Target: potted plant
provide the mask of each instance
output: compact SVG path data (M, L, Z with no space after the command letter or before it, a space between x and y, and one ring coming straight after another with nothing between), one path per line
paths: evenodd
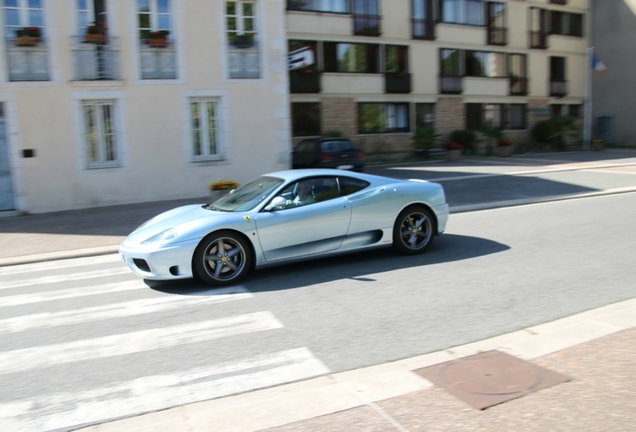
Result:
M474 154L474 144L477 139L477 137L474 131L469 129L462 129L460 130L456 130L451 133L450 140L461 145L463 150L468 154Z
M84 35L84 42L91 43L100 44L105 42L106 32L106 27L104 22L98 23L93 22L91 25L87 26L86 31Z
M481 127L481 131L487 139L486 140L486 155L489 156L493 154L493 143L501 140L503 136L503 132L501 128L497 125L490 123L484 123Z
M254 37L255 33L248 32L246 33L238 34L234 35L232 41L235 47L240 49L249 48L254 45Z
M497 143L497 150L498 156L502 157L506 157L511 156L513 148L512 141L504 139L500 139Z
M238 181L228 180L218 180L210 183L209 188L211 192L213 201L222 197L231 191L231 190L236 189L239 185Z
M147 44L151 47L166 47L168 43L168 35L171 33L167 30L156 30L158 31L153 31L149 33L147 40Z
M39 27L31 26L29 27L25 27L21 29L16 30L15 44L18 46L34 46L40 41L41 35L41 31Z
M448 161L449 160L457 160L461 158L462 150L463 150L463 146L457 142L451 141L445 145L446 153Z
M431 126L425 127L418 127L415 134L413 135L412 140L413 147L416 149L416 153L422 155L424 159L428 159L430 157L429 150L433 148L437 140L441 135L436 132L435 128Z

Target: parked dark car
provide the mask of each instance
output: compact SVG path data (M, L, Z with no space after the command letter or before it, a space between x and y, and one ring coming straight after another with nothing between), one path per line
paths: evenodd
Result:
M302 168L332 168L345 169L360 172L364 170L365 166L364 153L348 139L340 138L312 138L301 141L293 150L292 165L293 169Z

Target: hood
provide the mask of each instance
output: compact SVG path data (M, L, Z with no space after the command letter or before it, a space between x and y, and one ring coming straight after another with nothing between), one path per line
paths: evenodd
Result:
M213 221L225 219L232 215L236 217L233 213L222 212L209 210L203 208L203 204L197 204L179 207L160 214L146 222L127 237L127 241L138 244L160 233L170 229L182 227L179 231L179 240L187 240L190 238L188 235L190 231L194 237L197 233L191 227L197 226L198 227L212 225ZM200 223L202 219L207 219L204 223Z

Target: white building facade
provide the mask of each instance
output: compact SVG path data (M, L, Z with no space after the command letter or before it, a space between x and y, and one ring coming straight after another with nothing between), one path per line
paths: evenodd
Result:
M3 0L0 14L5 37L0 42L0 211L44 212L109 205L207 196L211 181L228 179L244 182L259 174L289 167L290 133L287 57L283 0Z

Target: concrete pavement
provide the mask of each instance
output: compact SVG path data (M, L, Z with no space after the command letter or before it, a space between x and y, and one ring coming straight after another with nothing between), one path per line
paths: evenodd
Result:
M473 430L488 431L599 430L636 431L636 289L635 298L552 322L444 351L229 397L202 402L88 427L82 430L94 432L127 431L358 431ZM636 151L609 150L601 152L573 152L505 158L479 158L370 168L369 172L407 178L426 178L444 184L452 213L504 206L616 193L636 193ZM202 200L183 200L43 214L0 217L0 266L116 252L117 244L132 230L147 219L166 209ZM420 375L418 370L491 350L500 351L569 377L570 381L533 393L531 385L517 398L482 411L477 410Z

